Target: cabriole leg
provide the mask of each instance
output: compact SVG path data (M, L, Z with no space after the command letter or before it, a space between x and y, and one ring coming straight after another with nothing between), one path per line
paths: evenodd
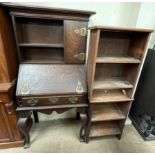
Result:
M25 143L24 148L29 148L30 146L30 138L29 131L32 125L32 121L33 123L31 116L31 112L19 112L19 116L18 125L19 129L24 136L25 140Z

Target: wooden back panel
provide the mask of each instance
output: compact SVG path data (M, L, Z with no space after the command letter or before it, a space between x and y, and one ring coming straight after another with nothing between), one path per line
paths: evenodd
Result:
M98 56L120 56L127 55L128 50L130 41L130 37L128 33L113 32L107 31L101 31L100 39L99 44Z

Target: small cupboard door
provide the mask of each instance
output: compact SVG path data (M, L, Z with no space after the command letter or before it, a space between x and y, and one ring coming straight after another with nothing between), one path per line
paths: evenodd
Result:
M0 104L0 143L3 142L9 142L10 140L10 135L8 129L8 124L7 120L8 122L7 118L5 108L3 104Z
M85 63L86 48L87 32L87 28L88 22L84 21L79 21L65 20L64 23L65 32L64 30L65 40L65 50L64 48L65 53L64 54L65 58L65 62L68 63Z

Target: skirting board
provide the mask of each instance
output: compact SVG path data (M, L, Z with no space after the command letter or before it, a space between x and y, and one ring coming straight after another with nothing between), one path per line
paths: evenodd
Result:
M17 147L22 147L24 144L24 140L20 141L12 142L0 143L0 149L12 148Z

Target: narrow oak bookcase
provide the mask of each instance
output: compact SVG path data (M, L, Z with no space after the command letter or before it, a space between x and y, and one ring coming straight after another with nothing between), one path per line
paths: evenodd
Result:
M151 34L152 30L148 29L129 29L125 28L109 27L96 26L94 27L90 27L90 39L88 59L87 74L88 87L89 105L88 119L85 137L86 142L88 142L90 137L95 137L116 135L121 138L122 133L127 116L134 98L134 94L138 81L145 57L147 50L148 44Z

